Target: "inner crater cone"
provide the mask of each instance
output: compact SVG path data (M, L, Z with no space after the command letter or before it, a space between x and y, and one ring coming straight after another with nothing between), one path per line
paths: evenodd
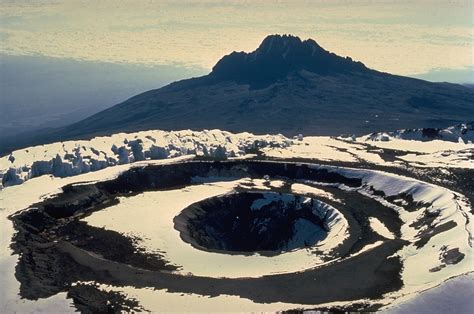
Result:
M331 215L326 204L318 200L305 196L274 192L249 191L245 192L231 193L209 198L193 204L183 210L174 220L175 227L180 233L182 239L199 249L226 253L246 253L277 254L297 249L311 246L325 239L329 230Z

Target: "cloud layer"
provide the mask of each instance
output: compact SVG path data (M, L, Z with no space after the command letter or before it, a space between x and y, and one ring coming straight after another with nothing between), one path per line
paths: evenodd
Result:
M424 1L385 2L345 1L339 2L319 1L279 2L271 1L246 2L242 1L182 1L178 3L158 1L105 1L97 2L59 1L43 2L2 1L0 32L1 52L15 55L34 54L99 61L134 63L179 65L210 69L221 56L234 50L252 51L266 35L274 33L290 33L305 38L311 37L327 49L341 55L348 55L376 69L403 75L423 73L439 68L460 69L473 65L473 41L474 31L472 15L473 2L451 2L447 4Z

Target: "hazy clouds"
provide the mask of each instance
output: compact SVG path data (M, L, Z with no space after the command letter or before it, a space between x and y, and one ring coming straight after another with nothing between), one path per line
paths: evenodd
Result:
M170 66L151 66L131 64L120 64L85 61L79 61L72 59L35 56L12 56L0 55L0 137L6 137L37 129L66 125L84 118L127 99L134 95L150 89L154 89L176 80L206 74L205 70L195 70Z
M312 37L325 48L342 55L349 55L376 69L404 75L424 73L438 69L463 69L473 65L473 1L299 1L170 1L128 1L2 1L0 36L1 48L4 53L17 55L31 54L101 61L175 65L210 69L221 56L235 50L253 51L266 35L274 33L291 33L305 38Z

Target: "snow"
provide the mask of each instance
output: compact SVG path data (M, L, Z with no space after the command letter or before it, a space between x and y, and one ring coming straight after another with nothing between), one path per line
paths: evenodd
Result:
M362 144L369 144L372 146L383 149L390 149L405 152L407 153L398 157L400 159L407 162L412 166L417 167L444 167L474 169L474 143L474 123L463 124L445 129L439 130L438 137L431 139L424 137L422 129L408 130L404 130L388 133L377 133L356 138L354 142Z
M302 247L306 246L306 243L314 243L324 238L326 233L326 231L318 226L309 221L305 219L299 218L295 223L295 233L288 243L287 242L286 247L290 248L295 247Z
M384 149L392 149L410 152L426 154L430 154L435 153L441 151L452 151L454 152L474 147L474 146L468 144L456 142L452 142L440 140L424 141L410 140L394 138L387 142L381 141L373 141L367 140L363 137L357 139L358 142L363 143L371 143L369 144Z
M424 292L418 297L407 302L393 306L384 311L385 313L390 314L431 313L449 313L454 311L459 314L471 314L474 307L474 274L470 274L450 279L442 285Z
M441 151L437 151L433 153L429 154L408 154L399 158L401 159L419 167L429 167L433 168L444 167L448 167L470 169L474 169L474 149L471 144L470 147L463 149L462 148L455 151L445 150Z
M325 191L321 189L314 187L298 183L295 183L291 185L291 189L293 193L300 194L313 195L317 197L321 197L342 204L342 202L340 199L336 199L332 194Z
M376 241L376 242L369 244L365 245L358 253L359 254L354 254L350 256L354 256L370 250L379 246L383 244L383 241Z
M16 151L0 159L0 174L4 188L0 190L0 262L4 287L1 301L2 310L16 308L27 311L57 307L61 311L71 311L70 303L62 293L51 299L32 302L20 300L17 292L19 287L13 273L18 256L11 255L10 242L14 229L7 216L60 191L61 187L67 184L109 179L128 169L149 164L170 163L190 159L196 156L206 156L218 159L231 158L239 159L252 157L256 150L255 142L259 142L259 150L268 157L281 158L306 158L310 160L350 162L402 167L402 161L413 167L459 168L474 169L472 130L460 140L456 128L441 132L444 140L423 141L414 135L410 138L405 131L401 137L386 133L375 139L367 136L355 139L305 136L294 141L279 135L266 135L256 136L249 133L234 134L217 130L194 132L189 130L172 132L150 131L93 138L89 141L74 141L38 146ZM182 267L179 272L215 277L255 277L273 273L298 271L324 265L325 261L304 249L296 250L273 257L259 256L229 255L200 251L182 241L172 224L173 217L187 205L205 198L230 192L238 185L249 181L262 190L283 186L282 180L211 178L193 178L202 184L169 191L149 192L121 200L119 204L95 213L86 219L89 224L127 233L135 233L144 240L139 244L150 251L159 249L166 252L165 258ZM355 189L342 185L335 185L344 190L355 190L397 211L402 221L401 238L412 242L418 240L420 231L409 225L427 211L440 213L432 223L432 228L452 220L457 226L434 236L421 249L411 244L397 253L404 262L402 277L405 286L398 292L385 296L384 303L406 301L420 291L437 286L447 279L471 272L474 261L472 246L472 220L471 206L463 195L432 184L382 171L315 165L348 177L361 179L364 187ZM192 304L202 304L204 309L210 309L220 302L233 302L244 310L264 309L248 300L224 296L213 299L204 308L207 299L192 295L186 296L145 289L108 287L126 291L150 303L150 309L163 309L152 298L174 302L186 299ZM314 212L320 214L327 211L329 233L322 242L317 243L317 251L328 252L347 237L347 223L335 208L321 202ZM340 203L333 195L317 187L318 182L299 182L291 185L292 192L318 197ZM439 254L443 246L459 249L466 256L458 264L446 266L435 273L428 270L440 265ZM374 195L371 188L395 197L403 193L412 196L415 202L421 202L419 211L409 212L402 208L408 203L400 197L390 202L383 197ZM373 217L368 220L373 230L388 239L395 237L381 221ZM386 148L401 151L400 161L385 161L380 155ZM296 241L312 230L306 221L298 221ZM268 304L268 310L291 308L292 305ZM133 205L139 212L132 215L126 209ZM140 219L137 217L154 217L159 209L159 219ZM364 247L365 251L381 244L377 242ZM449 142L447 133L458 137Z
M290 146L284 149L271 149L265 152L267 156L277 158L305 158L323 161L338 161L358 163L359 162L365 162L371 164L395 167L403 167L403 161L414 167L429 167L462 168L474 169L474 144L468 144L438 140L426 142L413 140L393 139L389 141L377 141L367 140L367 137L362 137L355 140L344 138L320 137L306 137L301 141L293 142ZM389 149L399 151L399 160L389 161L382 158L385 149Z
M50 174L57 177L67 177L95 171L112 166L146 160L157 160L187 155L209 157L219 159L248 157L257 151L263 152L267 157L284 158L305 158L324 161L365 162L380 165L400 167L404 161L415 167L446 167L474 169L474 144L470 143L435 140L427 142L392 138L388 141L375 140L370 136L359 137L355 140L344 138L320 137L298 137L296 141L280 135L254 135L250 133L233 134L225 131L215 130L196 132L190 130L178 131L163 131L155 130L132 133L121 133L106 137L96 137L89 141L69 141L37 146L15 151L9 155L0 158L0 173L1 183L0 188L20 184L32 178ZM398 157L399 161L386 161L381 156L384 148L407 152ZM367 144L381 150L368 149Z
M12 214L24 209L41 200L61 192L61 188L67 184L112 179L116 177L121 173L129 169L132 165L123 165L121 166L113 167L96 172L84 174L76 177L58 178L50 176L42 176L28 181L20 185L9 187L0 191L0 228L1 233L0 240L0 258L11 255L11 251L9 247L11 236L14 231L11 221L7 217ZM160 161L152 162L160 164L185 160L183 158ZM142 166L146 163L139 163L133 166Z
M133 234L141 238L140 246L151 253L159 249L166 260L173 264L181 267L177 272L184 274L191 273L198 276L238 278L243 277L257 277L279 273L289 273L312 268L326 264L322 254L315 255L304 248L305 247L270 257L257 254L251 255L232 255L205 251L197 249L182 240L174 225L173 219L184 208L194 203L210 197L231 193L237 187L246 189L248 182L253 184L252 189L268 188L263 185L266 181L246 178L233 181L220 181L187 186L180 189L163 191L145 192L132 197L120 198L120 203L92 214L84 219L90 226L101 227L124 234ZM333 207L315 200L313 212L321 217L326 217L327 225L329 229L326 237L315 245L321 251L328 252L342 242L347 236L346 230L348 226L346 219ZM296 233L300 236L307 231L306 225L299 223ZM263 200L270 202L274 199L270 196ZM293 196L288 195L285 199L289 200ZM136 208L132 213L128 208Z
M386 133L387 132L375 133L365 136L365 140L380 141L389 141L395 139L418 141L430 141L434 139L440 139L447 142L466 143L474 141L474 121L469 123L464 123L443 129L436 129L432 128L422 129L404 129Z
M215 130L195 132L189 130L168 132L156 130L126 134L121 133L106 137L96 137L89 141L69 141L37 146L15 151L8 156L0 158L0 175L3 187L19 184L34 177L49 174L58 177L67 177L98 170L112 166L131 163L144 160L157 160L187 155L209 157L220 159L246 155L248 151L259 149L265 150L265 147L284 148L291 145L292 141L280 135L271 135L259 136L248 133L233 134L225 131Z
M370 225L373 231L377 232L380 235L388 239L394 239L395 237L392 232L390 232L387 228L381 221L374 217L370 217L369 220Z
M450 221L454 222L456 226L433 236L423 247L419 248L413 244L406 246L397 253L403 260L404 265L402 276L405 288L396 293L392 294L392 297L407 298L412 294L441 284L445 279L471 272L474 259L472 244L473 240L473 222L474 216L471 212L470 204L464 196L445 188L417 180L381 171L348 168L320 165L314 165L315 168L324 169L342 174L346 177L362 179L363 187L355 190L397 210L403 222L401 232L402 238L413 243L419 239L419 231L411 224L422 216L425 211L440 214L432 221L430 225L423 228L434 228ZM390 203L380 196L373 195L372 189L384 192L386 196L395 196L401 194L407 194L412 196L415 202L423 202L418 206L421 210L410 212L405 210L398 204ZM435 273L429 270L440 265L439 255L443 245L452 248L457 248L465 256L458 264L445 267ZM383 230L379 224L372 222L371 227L378 232L385 233L389 230Z
M128 170L132 165L128 164L109 168L98 171L80 175L74 177L58 178L50 176L43 176L32 179L20 185L12 186L0 191L0 278L2 278L2 286L0 296L0 312L4 313L15 312L21 312L25 313L36 312L73 312L74 310L71 300L66 299L66 293L60 293L50 298L31 301L19 298L19 283L15 277L15 267L18 261L18 256L12 254L10 247L10 241L15 231L12 223L8 218L9 215L24 209L41 200L49 197L60 192L63 186L74 183L91 182L99 180L105 180L114 178L124 171ZM148 162L137 163L133 166L142 166L146 164L160 164L173 162L184 161L187 157L176 158L174 159Z
M148 311L153 312L168 312L173 308L173 312L180 313L192 312L193 313L225 313L230 311L235 312L276 312L284 310L289 310L297 308L312 308L307 305L277 302L271 303L256 303L248 299L230 295L220 295L209 297L191 293L175 293L164 290L158 290L146 288L138 288L129 286L119 287L100 284L99 289L105 291L114 291L121 292L131 298L140 299L140 305ZM86 282L77 282L82 283L88 284Z

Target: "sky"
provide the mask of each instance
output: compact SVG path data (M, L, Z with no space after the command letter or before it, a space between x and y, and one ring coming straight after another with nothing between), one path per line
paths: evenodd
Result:
M151 0L115 1L77 1L73 0L53 1L14 1L0 0L0 53L10 55L35 55L102 62L156 65L171 65L208 71L222 56L233 51L253 51L267 34L295 34L304 39L313 38L324 48L343 56L349 56L379 70L404 75L423 75L448 71L451 80L467 80L472 73L474 50L474 1L329 1L157 1Z
M57 58L42 56L16 56L0 55L0 137L8 137L29 130L66 125L87 117L144 91L157 88L176 80L205 74L202 70L198 70L172 66L160 65L141 65L137 64L84 61L70 58Z

